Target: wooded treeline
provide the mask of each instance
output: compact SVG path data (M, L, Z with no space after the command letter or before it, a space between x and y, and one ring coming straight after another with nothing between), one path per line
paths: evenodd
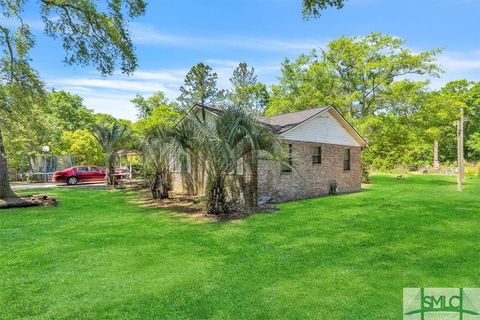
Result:
M438 89L431 89L430 79L442 76L441 66L437 65L436 56L441 50L434 50L416 53L406 47L402 39L377 33L373 33L363 37L343 37L331 42L323 49L302 55L292 61L286 59L282 65L282 71L278 84L272 86L266 113L274 114L305 109L313 106L334 105L349 119L370 144L370 148L364 152L364 163L373 169L390 170L400 166L406 166L413 169L423 166L432 166L434 145L438 141L439 159L444 164L456 162L456 122L459 118L461 108L465 110L467 121L465 127L466 151L466 160L477 161L480 157L479 141L480 131L480 83L466 80L453 81Z
M441 77L442 71L436 60L437 50L415 53L408 49L402 39L377 33L373 33L363 37L343 37L331 42L325 47L300 56L294 60L284 59L278 82L269 88L258 80L254 69L241 62L233 72L228 89L220 89L217 85L218 76L210 66L200 63L193 67L186 76L178 98L171 102L162 91L148 97L137 96L131 100L138 112L138 121L118 120L134 133L157 126L171 127L192 106L196 103L223 108L227 105L236 105L252 113L271 115L328 105L336 106L368 141L370 146L364 153L364 164L374 170L392 170L400 166L416 169L420 167L433 166L434 146L437 142L439 161L444 164L454 164L456 160L456 124L462 107L466 113L465 134L465 156L468 161L480 161L480 83L466 80L453 81L436 90L430 88L430 78ZM11 168L18 166L22 156L38 153L42 145L50 145L53 154L74 156L78 163L104 164L105 159L100 145L91 133L96 123L116 120L111 115L95 114L84 105L80 97L64 91L53 91L46 94L44 99L29 110L35 120L16 126L7 132L4 139Z

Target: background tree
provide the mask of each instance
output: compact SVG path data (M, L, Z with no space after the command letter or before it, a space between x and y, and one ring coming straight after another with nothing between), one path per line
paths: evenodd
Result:
M454 107L454 102L447 96L440 91L429 92L424 104L421 107L416 116L418 124L419 137L431 145L433 151L432 156L432 164L435 169L438 170L442 161L453 160L455 156L446 156L450 153L449 146L454 145L456 140L454 123L458 118L458 111Z
M478 155L475 150L470 147L476 145L470 141L473 137L475 141L476 132L480 132L480 126L478 121L480 120L480 83L464 80L458 80L456 81L452 81L446 84L441 90L444 100L450 104L450 108L453 108L455 116L452 118L454 121L459 119L460 115L459 110L463 109L465 117L465 128L464 128L466 144L466 158L470 160L479 159L474 156Z
M390 171L400 167L406 167L413 169L429 164L431 160L431 144L425 142L424 140L418 139L419 135L415 123L412 122L412 118L407 116L397 116L390 113L384 114L367 116L357 123L357 128L369 143L369 148L364 151L362 155L362 163L368 167L383 171Z
M248 68L247 63L240 63L237 68L233 72L233 76L229 79L232 86L232 90L230 94L230 99L232 103L244 109L248 112L255 112L259 114L263 114L268 100L268 93L265 84L257 82L257 77L254 68Z
M468 109L467 119L465 131L466 137L466 158L469 160L480 160L479 136L480 138L480 80L479 82L473 83L469 91L470 98L469 100L470 106Z
M268 114L275 114L277 110L286 111L294 111L301 105L305 108L309 108L315 105L335 104L345 114L354 118L358 118L373 114L385 107L382 103L384 96L389 94L391 85L407 76L417 76L422 75L437 76L441 69L435 64L435 55L440 51L436 50L422 52L415 54L409 49L404 47L404 41L398 38L377 33L373 33L363 37L342 37L329 43L319 56L315 51L308 55L301 55L294 63L284 62L280 79L280 88L273 88L272 95L267 111ZM285 103L279 107L277 102L295 100L299 101L288 108L291 110L285 110ZM280 100L275 96L280 93Z
M144 129L144 127L155 127L153 126L171 127L176 124L181 115L178 109L177 103L168 100L163 92L159 91L147 99L139 95L137 95L132 101L137 109L139 120L136 125Z
M91 129L94 122L93 110L89 109L83 104L83 99L79 96L63 90L59 91L54 91L48 94L47 103L45 110L45 115L53 118L55 123L52 123L52 125L64 131L74 131L80 129Z
M424 106L428 97L428 82L403 80L392 83L378 103L378 109L377 113L358 119L351 120L369 142L370 147L363 152L362 161L365 166L383 170L392 170L398 167L406 167L413 168L428 165L432 157L431 143L425 131L422 121L419 117L419 112Z
M185 78L184 85L179 88L181 93L178 98L181 108L185 111L197 104L206 105L214 105L216 100L218 97L217 81L218 77L216 73L212 71L211 67L202 63L198 63L188 72Z
M2 131L3 142L5 149L5 158L8 159L9 170L12 175L14 171L27 170L28 158L33 157L41 153L41 146L48 145L53 148L60 141L61 135L61 130L57 130L56 126L51 126L54 119L45 113L45 104L36 97L31 97L28 92L23 92L25 98L28 102L24 105L17 105L11 109L11 112L0 127ZM0 114L8 110L0 108ZM16 114L23 110L24 114ZM15 99L18 103L20 96L19 99ZM36 99L35 103L32 99Z
M466 145L469 149L471 153L475 153L476 157L475 156L476 159L480 158L476 155L480 154L480 131L475 131L477 132L473 132L468 138Z
M69 64L92 65L96 67L102 75L111 74L117 66L125 73L130 73L135 70L137 63L133 48L126 26L129 19L142 15L145 10L145 2L141 0L132 1L126 0L115 0L105 1L98 6L98 2L91 0L78 1L70 0L40 0L40 16L45 26L45 33L54 38L60 39L66 52L65 63ZM29 63L28 54L34 43L30 28L23 18L27 4L32 1L16 0L10 1L0 1L0 13L9 23L0 22L0 47L2 54L0 61L0 120L2 131L0 128L0 199L7 199L11 202L20 202L9 186L6 153L3 141L3 131L9 128L8 123L26 121L32 107L43 103L43 86L38 76Z
M155 109L161 106L167 106L172 109L174 109L177 107L176 104L169 101L164 92L158 91L150 97L146 98L140 95L138 95L133 99L131 101L134 105L137 110L137 118L142 119L151 116Z
M405 42L400 38L378 33L372 33L364 37L342 37L329 43L326 50L322 54L322 60L326 62L326 66L332 70L341 83L341 89L343 94L351 98L351 102L348 106L348 113L353 117L360 117L373 114L383 107L378 103L389 90L390 86L403 77L411 75L424 75L437 76L441 69L435 64L435 56L440 50L427 51L416 54L404 46Z
M85 129L80 129L73 131L64 131L62 137L60 145L56 153L62 155L69 155L73 157L76 165L86 165L90 164L103 165L105 164L105 156L101 146L95 137L91 132Z
M101 113L96 113L94 116L94 122L97 123L111 123L119 120L115 118L115 117L109 114Z
M281 73L278 84L272 85L266 113L268 115L272 115L308 109L317 106L334 105L342 109L342 106L347 105L340 91L340 84L334 74L333 71L324 66L324 62L315 62L316 53L314 51L308 55L303 54L293 61L286 59L282 62Z
M334 105L352 122L369 141L370 147L364 153L365 164L380 169L391 169L400 165L415 167L427 165L432 161L433 129L427 135L428 123L433 126L431 114L422 118L420 114L427 110L429 91L428 80L416 80L421 76L426 78L438 76L441 71L436 64L435 56L440 51L434 50L416 53L405 47L403 39L377 33L373 33L363 37L342 37L329 43L326 48L319 53L313 51L307 55L303 54L293 61L287 60L283 62L278 85L273 85L266 113L270 115L312 108L318 106ZM395 132L390 130L397 127Z

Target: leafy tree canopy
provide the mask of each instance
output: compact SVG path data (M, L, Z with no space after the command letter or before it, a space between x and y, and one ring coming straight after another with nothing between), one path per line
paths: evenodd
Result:
M131 100L134 104L138 111L139 120L136 124L136 127L150 127L154 126L171 127L176 123L180 116L177 103L169 101L161 90L150 97L146 98L142 96L138 95L133 99Z
M321 12L325 10L330 7L334 7L338 9L342 8L346 0L303 0L302 13L304 18L308 19L313 17L317 17L321 16Z
M133 46L127 29L128 19L144 15L146 2L142 0L114 0L102 1L84 0L80 1L70 0L40 0L40 17L44 23L44 30L47 35L55 39L60 39L66 52L65 63L69 64L90 65L94 66L104 75L111 74L117 66L125 73L132 73L137 66L137 60L133 51ZM17 0L1 0L0 9L2 15L12 23L6 24L2 23L0 29L2 36L2 44L9 58L4 63L9 66L8 69L15 70L14 66L24 64L23 58L34 43L29 24L22 19L26 6L33 1Z
M90 0L39 0L40 8L39 14L44 24L46 35L60 40L66 53L64 63L96 67L102 75L110 75L117 68L128 74L133 72L137 66L137 62L127 27L128 21L143 14L145 10L145 0L106 0L102 2ZM3 140L3 132L11 129L13 124L24 123L36 119L35 107L44 105L46 95L39 77L30 64L29 53L35 43L29 24L23 18L26 6L33 1L23 0L0 0L0 14L3 18L0 24L0 159L0 198L15 202L21 202L9 187L6 152Z
M46 113L55 118L56 126L66 131L74 131L78 129L90 129L94 122L94 118L93 111L83 105L83 100L81 97L62 90L63 91L54 91L48 95Z
M216 100L218 97L217 81L218 77L211 67L202 63L198 63L188 72L185 78L184 85L180 87L180 95L178 99L183 110L187 110L196 104L207 105L215 105Z
M74 131L65 131L62 137L59 155L71 155L75 160L76 165L88 164L105 165L105 156L99 143L95 138L90 131L83 129L79 129Z
M258 82L257 79L254 68L248 68L247 63L240 63L236 69L233 72L230 82L232 86L232 90L230 94L230 99L233 104L245 109L248 111L253 111L262 114L267 104L269 95L265 84Z
M402 39L378 33L373 33L363 37L342 37L329 43L326 49L319 54L314 51L309 55L301 55L296 61L292 62L285 60L282 66L282 73L279 86L272 88L272 96L267 111L268 115L288 111L294 111L301 106L306 109L317 105L334 104L341 109L344 113L357 118L373 114L385 108L382 104L384 96L389 94L390 86L406 76L419 75L437 76L442 70L435 64L435 56L440 50L435 50L416 53L405 47Z

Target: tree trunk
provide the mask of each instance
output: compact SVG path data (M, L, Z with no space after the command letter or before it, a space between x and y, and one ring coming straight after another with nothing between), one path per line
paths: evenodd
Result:
M458 167L457 182L457 189L459 192L463 191L464 168L464 112L463 108L461 108L461 112L460 119L457 123L457 163Z
M106 180L107 186L113 186L115 189L116 183L115 170L114 166L114 162L111 160L110 159L108 163L108 167L107 182Z
M216 215L225 214L229 214L230 210L226 203L226 196L225 191L224 182L221 178L217 178L209 183L209 187L207 189L207 213Z
M199 179L197 188L197 195L205 195L205 186L206 168L207 164L205 160L203 159L201 159L201 161L199 165Z
M434 141L433 154L433 158L434 156L433 163L433 167L435 171L438 171L440 169L439 154L439 144L438 140L436 140Z
M192 183L191 190L191 195L198 195L199 191L199 162L196 156L194 159L192 159L191 168Z
M155 199L165 199L169 197L168 192L168 185L165 173L160 171L161 172L157 172L151 185L150 190L151 188L152 197Z
M3 200L15 202L20 199L13 191L9 185L8 176L8 172L7 161L3 141L3 137L2 132L0 127L0 199Z

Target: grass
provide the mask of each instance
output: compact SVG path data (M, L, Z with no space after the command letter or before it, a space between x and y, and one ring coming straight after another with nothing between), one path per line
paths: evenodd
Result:
M61 201L57 208L10 209L0 212L0 319L207 319L400 319L402 311L402 288L407 287L480 287L480 200L480 179L467 179L464 193L456 193L455 177L427 175L414 175L401 179L390 176L373 176L373 183L359 193L280 204L280 213L255 215L243 220L224 222L200 221L168 210L140 207L132 202L134 196L123 191L106 191L66 188L48 190Z

